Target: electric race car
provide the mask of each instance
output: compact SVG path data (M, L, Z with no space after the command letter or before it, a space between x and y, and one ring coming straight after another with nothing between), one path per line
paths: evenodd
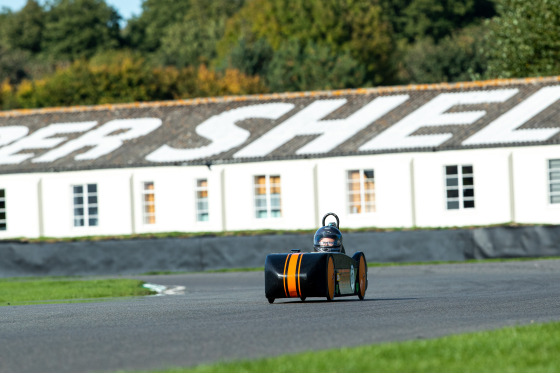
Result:
M265 296L271 304L278 298L299 298L303 301L308 297L326 297L329 302L335 297L357 295L360 300L364 299L368 284L367 275L367 263L363 252L357 252L351 257L346 255L339 226L339 217L333 213L327 213L322 220L322 226L314 235L314 252L303 252L298 249L292 249L290 253L279 253L269 254L265 261ZM337 221L325 225L327 216L333 216Z

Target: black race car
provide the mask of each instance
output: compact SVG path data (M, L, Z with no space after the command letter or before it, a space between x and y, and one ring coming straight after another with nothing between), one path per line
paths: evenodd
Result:
M327 213L322 220L322 227L316 231L314 238L314 252L303 252L299 249L293 249L288 253L276 253L267 255L265 263L265 295L270 303L279 298L299 298L303 301L308 297L326 297L329 302L335 297L357 295L360 300L364 299L368 284L367 275L367 263L363 252L357 252L351 257L346 254L342 241L342 235L339 228L339 217L333 213ZM333 216L337 221L325 225L327 216Z

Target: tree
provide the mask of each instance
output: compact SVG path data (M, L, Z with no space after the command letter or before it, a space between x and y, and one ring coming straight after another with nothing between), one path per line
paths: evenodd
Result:
M311 42L304 44L295 39L293 39L282 44L271 61L266 78L267 86L273 91L304 91L324 89L337 89L359 87L364 81L365 69L347 53L333 53L329 47Z
M142 12L139 17L135 17L128 21L127 27L124 31L127 45L132 49L136 49L144 53L149 52L149 53L157 51L161 45L161 40L167 28L177 23L181 22L190 9L190 0L144 0L142 4Z
M5 81L0 82L0 109L3 110L15 108L17 105L16 100L15 102L14 87L10 83L8 79L3 80Z
M82 58L88 58L100 51L120 47L120 28L119 23L120 17L114 9L106 4L104 0L55 0L46 14L41 48L46 55L57 60L74 60Z
M0 80L2 81L7 80L13 84L19 83L22 79L30 77L26 67L30 58L30 54L29 52L17 49L10 49L0 44Z
M378 1L361 1L355 1L354 5L348 11L347 22L352 28L348 36L350 41L343 45L342 50L348 50L353 58L365 66L365 78L371 85L394 84L396 72L394 61L396 46L392 26L389 21ZM341 41L347 37L342 36ZM344 24L343 29L348 28Z
M190 7L187 13L181 21L170 25L164 31L161 38L161 45L157 53L160 57L161 64L171 64L178 67L192 65L197 66L201 64L208 65L216 58L216 44L223 36L227 19L237 12L243 4L245 0L190 0Z
M263 37L253 42L247 41L251 39L247 39L243 38L234 46L229 55L222 63L233 68L237 69L248 75L257 75L265 77L268 71L269 65L274 55L274 51L268 42Z
M501 77L505 78L537 76L560 75L560 2L556 0L536 0L528 2L523 0L501 0L498 5L498 16L488 23L490 30L488 37L488 50L489 59L487 76L492 78Z
M258 76L253 77L247 76L234 69L226 69L223 73L207 69L203 64L197 70L196 83L196 87L191 96L184 95L184 97L222 96L225 95L243 95L261 93L267 92L266 88Z
M18 49L28 51L32 53L38 53L41 49L41 40L45 25L44 26L45 11L36 0L28 0L25 5L20 11L13 14L6 20L6 24L4 30L8 45L12 49Z
M392 82L394 75L392 69L391 59L395 47L392 36L391 24L386 18L378 0L254 0L246 3L244 7L228 22L224 36L218 45L219 58L229 59L233 51L243 39L247 50L252 50L251 44L263 39L271 46L275 54L287 40L297 40L300 45L318 45L328 48L332 54L347 54L366 69L364 78L372 84L382 84Z
M488 19L496 15L494 0L382 0L382 6L391 21L396 39L407 43L413 43L429 36L436 44L441 39L457 31L482 19Z
M453 33L436 43L429 37L424 38L412 45L402 60L401 80L411 83L431 83L467 81L481 79L485 74L487 63L487 58L484 52L484 44L486 29L482 26L470 26Z
M127 51L110 51L97 55L89 60L79 59L66 67L60 68L53 74L46 76L40 80L25 80L18 86L14 96L12 87L5 81L0 87L0 105L5 106L31 108L51 106L93 105L97 104L179 99L184 98L236 94L250 94L266 92L266 90L259 77L249 77L232 68L222 73L209 70L203 65L198 68L190 67L179 69L170 66L166 67L152 66L138 53Z
M482 51L482 45L485 27L479 25L496 14L494 0L381 0L383 8L391 22L397 47L393 60L398 69L398 78L395 83L404 84L479 79L486 69L485 65L487 60Z
M0 13L0 81L7 80L11 84L16 84L25 78L30 78L31 74L30 72L34 67L34 56L40 49L41 36L43 27L43 21L44 11L35 0L28 0L23 9L16 13L8 12Z

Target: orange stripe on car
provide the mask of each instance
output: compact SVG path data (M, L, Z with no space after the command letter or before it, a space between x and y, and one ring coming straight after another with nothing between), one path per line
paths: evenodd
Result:
M289 297L289 295L287 287L287 279L288 273L287 275L286 271L288 267L288 264L290 261L291 254L289 254L286 258L284 269L283 273L284 277L283 281L284 289L286 297Z
M298 297L297 284L297 278L299 278L299 274L297 264L298 266L298 261L301 254L293 254L292 257L296 256L295 257L295 262L293 258L289 261L287 278L288 286L289 297Z

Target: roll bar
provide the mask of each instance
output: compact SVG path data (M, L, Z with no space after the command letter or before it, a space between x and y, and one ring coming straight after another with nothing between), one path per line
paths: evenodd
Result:
M326 226L326 218L329 216L333 216L336 220L336 226L340 231L339 219L337 215L335 213L329 212L323 216L322 222L322 226Z

